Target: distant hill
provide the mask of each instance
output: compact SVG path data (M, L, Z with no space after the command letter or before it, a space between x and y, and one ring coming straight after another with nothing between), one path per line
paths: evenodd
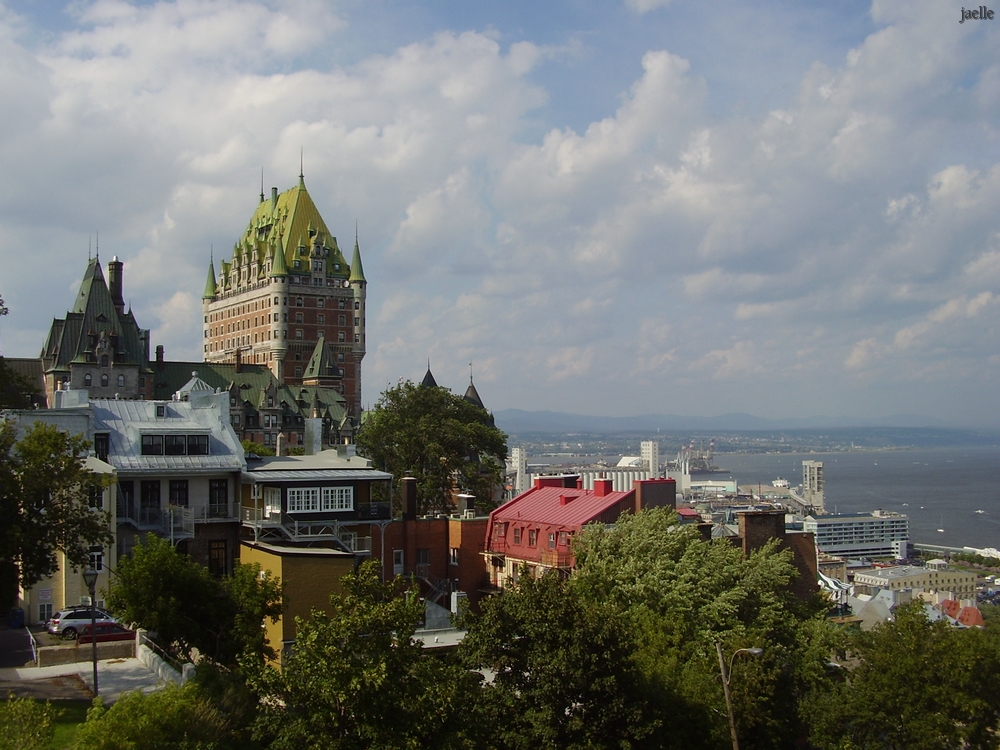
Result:
M770 419L743 413L733 413L710 417L651 414L622 417L592 416L549 411L532 412L516 409L506 409L493 413L497 426L509 433L517 434L536 433L565 433L580 432L600 434L610 434L626 432L677 431L744 431L881 427L904 428L947 428L940 420L920 415L899 415L878 419L867 419L852 417L813 416L804 418Z

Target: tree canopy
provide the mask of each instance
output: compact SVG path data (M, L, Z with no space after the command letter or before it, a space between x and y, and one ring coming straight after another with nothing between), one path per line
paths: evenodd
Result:
M121 559L108 591L107 607L122 619L157 633L158 643L182 656L190 656L193 650L219 664L234 666L241 657L261 660L274 657L273 647L267 642L262 625L267 617L275 621L282 613L282 584L262 571L259 565L237 565L231 575L217 579L203 566L176 551L168 541L149 534L143 544L136 547L131 558Z
M296 619L296 643L279 670L265 666L252 679L263 697L254 736L274 749L294 749L319 746L344 749L449 748L470 747L478 678L454 664L425 656L421 643L412 638L424 605L402 578L382 584L377 563L369 562L342 579L343 593L331 595L332 614L314 610L310 620Z
M55 427L40 422L28 428L21 440L17 440L16 421L0 422L0 567L4 571L7 590L14 583L28 588L55 571L59 564L57 553L64 553L69 567L82 568L89 564L90 547L96 545L105 547L112 543L108 514L92 506L92 500L103 492L104 482L102 476L88 470L83 463L90 444L80 436L69 436Z
M460 489L475 495L478 507L490 510L493 506L492 493L502 480L507 436L495 426L485 410L442 387L416 385L408 381L384 391L374 408L367 412L356 439L359 452L372 460L377 467L389 472L398 480L406 476L415 476L422 511L448 510L453 490Z

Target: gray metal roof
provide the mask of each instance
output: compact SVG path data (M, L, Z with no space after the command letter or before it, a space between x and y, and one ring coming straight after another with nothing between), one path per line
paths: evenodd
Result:
M228 394L205 394L194 401L155 401L96 399L91 401L94 418L94 432L109 432L109 463L121 472L174 472L193 473L241 470L245 468L243 449L228 420ZM209 455L143 455L141 451L142 434L209 434ZM157 417L157 407L164 407L164 416Z
M315 469L296 471L292 470L256 471L247 471L243 473L243 481L256 484L261 483L303 480L309 481L330 480L357 480L384 481L391 480L392 474L374 469Z

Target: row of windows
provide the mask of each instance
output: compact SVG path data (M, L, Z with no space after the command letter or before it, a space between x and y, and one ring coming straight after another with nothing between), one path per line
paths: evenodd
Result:
M161 500L161 480L141 480L140 485L140 499L141 507L145 509L159 509ZM189 483L187 479L173 479L168 481L168 500L171 505L185 506L189 505ZM228 479L210 479L209 484L209 500L210 506L226 506L228 502ZM135 483L131 480L119 480L118 485L118 501L126 507L133 506L135 501Z
M547 545L548 549L555 549L557 545L563 547L568 545L572 536L572 532L562 531L557 532L548 532L547 539ZM527 531L527 543L529 547L536 547L538 540L538 530L530 527ZM513 529L513 544L521 545L524 529L516 525ZM494 536L496 538L504 537L506 534L507 523L499 523L495 525Z
M84 387L90 387L93 385L93 376L89 373L84 374ZM100 378L100 385L103 387L108 387L110 382L108 374L102 374ZM126 385L126 379L124 374L119 374L117 377L117 387L123 387Z
M209 435L194 435L172 434L163 435L155 434L143 434L141 440L141 455L209 455Z
M292 488L287 490L288 512L306 512L339 511L353 510L353 487L324 487L322 488Z

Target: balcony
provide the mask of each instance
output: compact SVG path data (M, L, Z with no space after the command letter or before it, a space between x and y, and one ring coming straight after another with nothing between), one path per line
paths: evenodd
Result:
M572 567L574 560L573 554L566 552L560 552L556 550L543 550L541 553L541 564L548 567L557 568L568 569Z

